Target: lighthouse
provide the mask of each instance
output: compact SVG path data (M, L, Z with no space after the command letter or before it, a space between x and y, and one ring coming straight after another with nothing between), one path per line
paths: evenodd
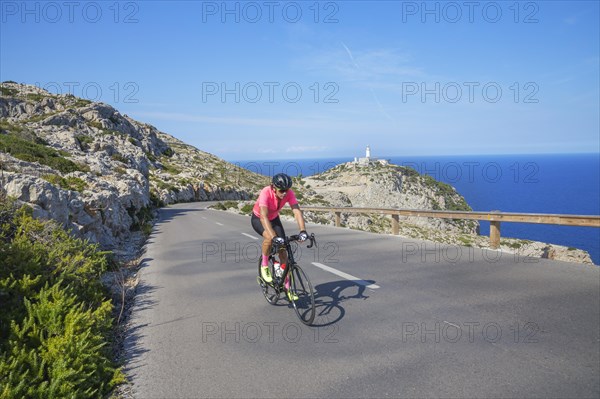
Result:
M371 150L369 145L367 145L366 148L365 153L365 157L363 158L364 157L359 158L355 157L353 163L356 165L364 166L368 166L377 163L383 165L388 165L390 161L382 159L372 158L371 157Z

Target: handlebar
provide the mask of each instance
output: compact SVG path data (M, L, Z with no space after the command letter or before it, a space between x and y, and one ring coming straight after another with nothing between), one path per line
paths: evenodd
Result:
M306 239L310 241L310 244L306 246L308 247L306 248L312 248L314 244L315 246L316 244L316 239L314 233L311 233L309 237ZM299 235L294 235L287 237L287 239L288 242L299 241L300 237Z

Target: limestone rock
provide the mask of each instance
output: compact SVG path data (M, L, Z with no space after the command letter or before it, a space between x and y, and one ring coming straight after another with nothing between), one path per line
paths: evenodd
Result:
M350 162L335 167L321 174L305 178L303 183L311 189L314 195L333 206L350 207L449 210L472 210L462 196L451 186L434 180L428 176L420 175L412 169L389 164L374 163L361 165ZM478 229L478 223L473 221L457 221L441 219L409 217L403 218L403 222L432 229L441 229L448 232L475 233ZM354 226L373 231L386 231L385 218L350 215L342 215L342 222L349 226Z
M35 217L55 219L78 236L100 244L103 249L110 249L117 253L131 253L141 242L141 227L148 223L149 211L153 206L185 201L252 198L263 186L266 178L242 169L184 143L150 125L138 122L107 104L97 103L67 95L54 95L37 87L5 82L0 85L0 133L36 145L39 151L49 154L46 158L0 151L0 189L33 207ZM59 159L58 163L49 163L48 158Z

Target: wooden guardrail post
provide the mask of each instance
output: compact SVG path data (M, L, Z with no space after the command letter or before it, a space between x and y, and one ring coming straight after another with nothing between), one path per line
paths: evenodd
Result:
M335 225L336 227L340 227L341 225L341 212L335 212Z
M397 235L399 234L399 215L397 214L392 214L392 234Z
M498 221L490 221L490 247L493 249L498 249L500 245L500 222Z

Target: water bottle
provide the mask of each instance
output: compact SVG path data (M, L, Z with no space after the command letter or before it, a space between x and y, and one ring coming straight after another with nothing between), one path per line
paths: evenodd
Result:
M274 264L275 275L278 277L281 277L283 273L283 271L279 262L275 261Z

